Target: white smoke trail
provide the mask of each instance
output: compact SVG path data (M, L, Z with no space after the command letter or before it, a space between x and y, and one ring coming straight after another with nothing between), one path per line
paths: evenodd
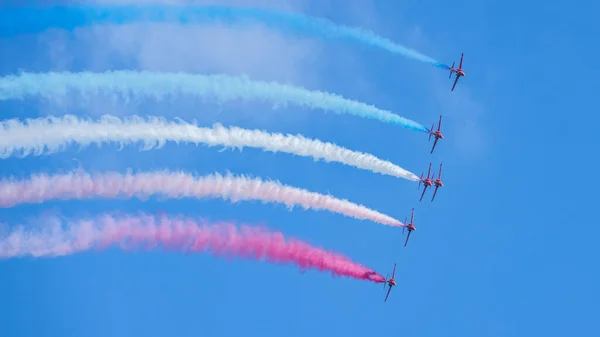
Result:
M260 148L265 151L282 152L295 155L311 157L317 160L321 159L327 162L337 162L378 173L415 181L419 181L417 176L390 162L378 158L370 154L353 151L334 144L306 138L300 135L271 134L260 130L249 130L236 127L226 128L217 123L211 128L204 128L178 120L177 122L168 122L161 118L150 117L146 120L137 116L129 117L123 120L109 115L102 116L99 121L86 120L70 115L58 118L53 116L36 119L27 119L23 122L15 119L0 122L0 158L7 158L11 156L19 156L50 154L62 150L72 143L86 146L111 142L116 142L122 146L142 142L145 150L161 147L168 141L231 147L242 149L246 147Z
M113 172L93 174L78 171L72 173L53 175L40 174L32 176L29 180L16 181L12 179L0 179L0 207L9 207L26 203L40 203L54 199L65 200L98 198L133 198L145 199L154 196L162 196L172 198L220 198L234 202L245 200L254 200L284 204L290 208L301 206L305 209L324 210L363 220L368 220L392 226L403 226L398 220L361 205L344 200L294 187L284 185L277 181L264 181L259 178L216 174L198 177L181 172L160 171L134 174L130 173L124 174Z

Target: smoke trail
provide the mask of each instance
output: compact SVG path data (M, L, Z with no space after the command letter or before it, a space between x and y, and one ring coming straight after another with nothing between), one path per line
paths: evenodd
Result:
M272 232L265 228L242 226L240 231L232 224L225 224L202 226L191 219L179 217L173 218L167 217L157 218L149 215L115 217L104 215L96 218L68 223L64 229L60 223L45 231L25 231L22 226L14 230L6 237L0 239L0 258L12 258L25 256L42 257L52 257L68 255L94 248L102 248L119 243L123 249L152 248L161 245L167 249L194 253L208 251L217 256L236 256L248 259L263 260L272 263L295 265L302 269L314 269L324 272L329 272L334 276L348 277L380 283L385 281L382 276L340 254L324 250L295 239L285 239L282 233Z
M24 73L0 77L0 100L23 99L31 95L40 95L47 98L66 95L70 92L80 93L83 97L100 93L106 94L115 98L122 97L127 100L145 98L160 100L171 95L181 94L205 97L223 101L239 99L246 100L261 100L283 106L292 103L305 108L320 109L341 114L349 114L371 119L375 119L385 123L399 125L416 131L429 132L426 127L414 121L404 118L393 113L358 101L353 101L332 93L312 91L299 87L272 82L252 81L246 76L235 77L222 74L208 75L185 73L161 73L146 71L114 71L101 73L86 72L74 73L66 72L52 73Z
M153 172L133 174L132 173L122 174L115 172L93 174L77 171L72 173L52 175L41 174L32 176L29 180L16 181L12 179L0 179L0 206L5 208L26 203L40 203L54 199L64 200L98 198L133 198L146 199L152 196L160 196L172 198L220 198L234 202L242 200L254 200L284 204L290 208L301 206L305 209L324 210L363 220L367 219L376 222L392 226L404 226L398 220L361 205L302 189L284 185L277 181L264 181L259 178L250 178L243 176L235 177L230 174L224 176L217 174L198 177L181 172Z
M82 119L72 115L57 118L52 116L38 119L27 119L23 122L13 119L0 122L0 158L7 158L22 152L21 156L49 154L62 150L71 143L87 146L93 143L100 145L105 142L117 142L122 146L138 142L144 142L144 150L162 147L167 141L180 142L202 143L211 146L237 147L241 150L245 147L252 147L274 152L283 152L301 156L312 157L316 160L321 159L327 162L337 162L374 172L415 181L419 181L417 176L388 161L382 160L372 155L350 150L334 144L306 138L300 135L271 134L260 130L249 130L236 127L226 128L217 123L211 128L203 128L178 120L178 122L168 122L161 118L151 117L145 120L137 116L121 119L108 115L102 116L98 122Z
M21 33L32 33L42 31L50 27L58 27L71 30L76 27L102 23L123 24L143 21L158 22L168 22L177 21L182 23L199 22L216 22L242 26L252 21L257 21L271 28L279 29L295 34L315 36L321 38L341 39L368 45L423 62L442 69L449 69L450 67L416 51L398 44L371 31L360 28L337 25L332 21L322 18L316 18L297 13L283 12L270 9L248 8L250 7L153 5L141 6L115 6L48 7L44 8L23 7L1 10L0 15L0 31L5 35L11 35Z

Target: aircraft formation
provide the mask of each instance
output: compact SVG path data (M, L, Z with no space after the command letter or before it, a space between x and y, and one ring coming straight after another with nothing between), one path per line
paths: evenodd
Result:
M278 151L318 158L335 159L346 164L381 173L381 168L394 166L387 174L415 181L417 176L380 159L344 149L336 145L288 135L293 141L286 142L297 147L273 145L282 138L263 132L238 128L225 129L219 126L212 129L180 124L169 124L156 120L147 122L135 119L126 122L116 121L111 117L99 123L107 127L99 129L93 122L79 121L71 116L61 120L41 121L27 125L8 120L0 132L0 154L5 158L11 155L19 148L31 153L41 153L46 148L56 150L71 142L88 143L106 141L126 143L142 140L147 144L185 141L177 135L188 132L198 143L235 147L252 146L274 152ZM148 89L152 96L158 96L154 86L159 83L160 90L182 91L188 87L206 88L204 95L217 95L218 91L223 91L223 98L256 98L285 103L294 101L302 105L334 110L393 123L428 134L429 142L433 141L430 154L434 152L439 141L445 139L442 129L442 115L430 128L375 107L322 92L314 93L304 89L219 75L214 77L191 74L146 73L142 75L133 71L116 71L102 74L95 73L77 74L72 73L28 74L0 77L0 99L19 98L23 93L49 95L59 93L75 87L95 93L103 85L112 90L121 88L122 92L141 92ZM258 200L326 209L326 205L310 205L316 193L255 179L216 176L199 178L181 174L153 173L126 176L111 173L104 176L80 176L70 175L37 177L34 182L46 182L36 187L34 183L18 183L10 181L0 181L0 190L9 191L0 196L0 207L7 207L36 200L62 199L118 195L117 190L125 196L164 192L176 196L190 196L191 190L198 192L197 198L218 195L225 199L235 193L235 197L244 200ZM322 253L315 248L305 257L291 251L283 244L270 254L290 253L286 260L300 259L305 265L309 258L314 258L313 265L336 274L383 284L386 302L393 287L397 285L395 277L396 262L390 275L384 277L372 271L364 272L365 267L350 262L337 266L333 263L326 266L317 257ZM306 31L328 37L338 30L334 23L318 26L324 21L269 11L242 11L236 14L236 8L195 7L212 16L224 15L232 21L238 14L242 19L256 12L258 18L278 18L268 22L277 23L288 21L300 31L305 24ZM428 189L431 195L430 203L434 201L440 188L444 186L442 179L443 162L435 172L430 161L426 176L424 170L418 180L419 202L423 202ZM415 229L415 210L413 206L409 220L405 218L404 223L381 214L373 215L372 220L389 225L402 227L403 247L407 247L412 233ZM406 55L450 72L449 79L455 76L450 91L454 91L460 78L466 76L463 66L464 52L457 67L455 62L448 66L421 55ZM330 197L331 204L339 202L336 212L362 219L375 212ZM64 8L51 15L41 15L36 21L36 27L71 25L68 20L79 16L60 16ZM251 252L252 243L262 249L259 238L246 233L247 240L238 240L235 249L240 252ZM385 39L379 37L371 39L370 35L359 33L354 38L375 46ZM9 17L20 15L27 19L36 13L21 9L0 15ZM118 20L127 13L142 9L123 7L116 10ZM335 146L339 153L352 153L347 156L329 156L324 151ZM110 193L88 187L110 185ZM390 43L377 46L398 53L403 48L388 48ZM214 234L215 240L226 246L228 239ZM102 9L102 18L108 20L110 10ZM183 241L165 234L163 242L170 240ZM240 87L240 92L226 91L228 87ZM17 26L26 20L7 20ZM183 79L187 81L171 87L165 83L172 84ZM38 128L36 132L24 132L28 128ZM56 191L48 192L47 186L54 186ZM181 192L182 179L188 183ZM359 106L361 111L351 111L354 106ZM327 261L339 261L344 260L333 257ZM272 193L277 188L286 193ZM0 257L10 254L0 250ZM188 89L198 95L199 89ZM70 7L74 14L78 7ZM354 30L345 29L351 35ZM39 133L46 137L35 137Z
M435 178L436 174L435 172L431 173L432 163L430 163L426 176L422 173L419 179L418 190L423 183L423 189L419 201L422 201L428 187L434 188L433 194L431 200L433 203L439 188L445 186L441 180L443 163L440 163L439 170L437 173L437 178ZM431 155L433 153L436 147L438 140L444 139L444 136L441 132L442 116L440 116L437 129L438 130L434 131L435 122L431 127L429 131L429 141L431 141L431 137L434 136L434 141L430 153ZM455 64L454 61L450 69L450 79L453 73L456 74L451 90L453 92L459 79L459 78L466 75L462 69L464 53L462 53L458 69L454 68ZM414 224L414 214L415 210L413 207L410 222L404 221L403 235L406 229L407 233L404 248L407 245L412 231L416 230L416 226ZM396 286L395 275L396 267L396 263L394 263L391 279L385 278L384 289L386 284L389 286L384 302L386 302L392 287Z

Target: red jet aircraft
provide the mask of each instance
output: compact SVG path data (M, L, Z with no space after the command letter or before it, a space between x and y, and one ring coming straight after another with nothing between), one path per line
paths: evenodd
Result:
M438 177L437 179L433 181L433 183L435 186L435 188L433 196L431 200L432 201L433 201L436 195L438 188L444 186L444 185L441 180L442 166L442 164L440 164L440 170L438 173ZM435 176L435 173L432 175Z
M440 117L437 131L435 133L433 130L434 128L434 124L432 124L432 126L429 132L429 141L431 140L431 136L435 136L435 140L432 149L430 153L434 153L433 152L437 143L439 139L444 139L444 137L442 133L440 132L442 120L442 116L440 114Z
M384 284L384 290L386 285L386 283L389 287L388 291L384 300L384 302L386 302L392 287L395 286L396 286L396 282L394 279L396 267L396 263L395 262L392 277L388 280L386 274L386 281Z
M449 78L451 78L452 74L452 73L456 73L456 78L455 80L452 88L451 91L453 91L458 81L461 76L466 76L466 73L462 70L462 66L464 54L463 52L461 55L460 65L459 63L459 68L457 69L454 68L455 62L453 62L453 64L450 70L450 74Z
M408 230L408 234L404 247L406 247L408 241L411 233L414 230L416 230L416 228L413 224L414 216L414 207L412 210L412 214L410 223L406 223L407 219L405 219L405 227L403 227L403 232L404 234L404 229L406 229Z
M422 173L420 178L419 179L419 183L418 187L419 189L422 182L424 186L424 189L421 196L420 201L422 201L422 199L427 188L427 187L431 187L433 185L433 181L434 180L430 179L431 163L430 164L427 177L425 178L423 178L424 171L423 173Z

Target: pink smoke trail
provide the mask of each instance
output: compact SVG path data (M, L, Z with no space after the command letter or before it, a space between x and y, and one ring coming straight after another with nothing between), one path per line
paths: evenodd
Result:
M73 173L50 175L41 174L32 176L29 180L15 181L11 179L0 180L0 207L10 207L24 203L39 203L53 199L87 199L96 197L111 198L129 198L136 197L142 199L158 195L173 198L193 197L198 198L218 197L235 202L242 200L259 200L263 202L283 203L289 207L300 206L306 209L326 210L362 220L366 219L391 226L405 226L396 219L363 206L344 200L294 187L284 185L276 181L264 181L259 178L250 178L243 176L235 177L231 175L223 176L217 174L198 177L182 172L151 172L134 174L130 173L124 174L112 172L91 175L84 172L78 171Z
M130 216L114 217L110 215L103 215L96 218L70 222L63 229L63 223L59 221L43 230L36 232L27 232L21 227L14 230L6 237L0 240L0 258L12 258L25 256L42 257L52 257L69 255L94 248L103 249L111 245L120 244L122 249L129 250L137 248L151 249L161 245L164 249L195 253L207 251L217 256L234 256L280 264L294 264L303 270L314 269L324 272L329 272L334 276L347 277L379 283L386 281L382 276L340 254L324 250L295 239L285 239L282 233L272 232L265 228L242 226L240 230L228 223L206 226L201 226L190 218L164 216L159 218L143 214L139 216Z

